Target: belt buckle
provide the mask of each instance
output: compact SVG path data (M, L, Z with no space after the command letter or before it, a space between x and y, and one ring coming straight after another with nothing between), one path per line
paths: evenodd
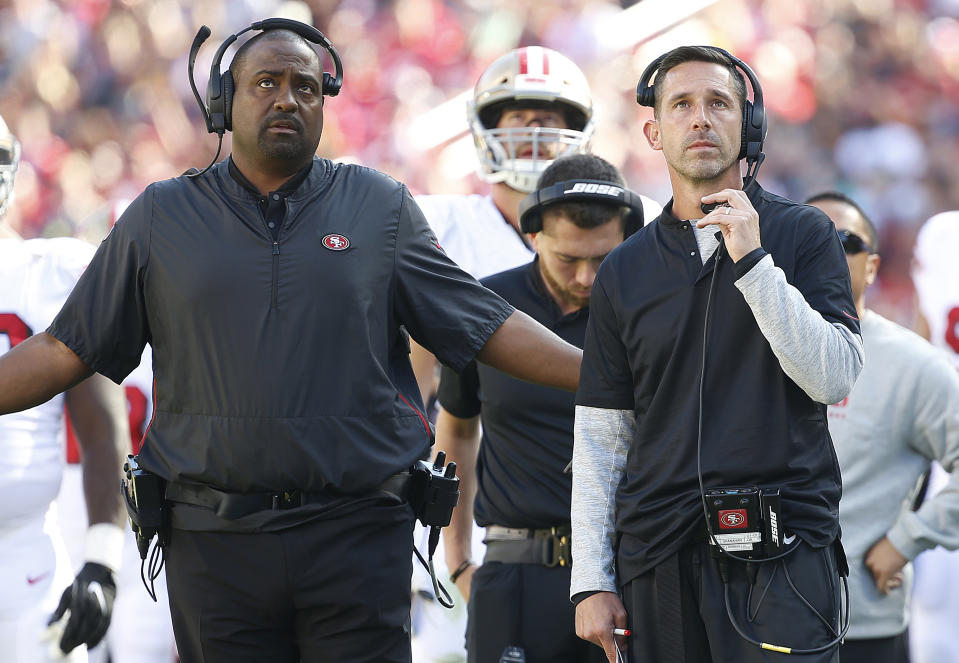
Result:
M303 505L302 494L298 489L291 491L285 491L272 494L272 510L285 510L299 507Z
M551 548L550 559L544 566L551 568L558 566L565 567L571 565L571 549L570 536L566 534L561 534L557 531L558 527L552 527L550 533L549 539L552 543Z

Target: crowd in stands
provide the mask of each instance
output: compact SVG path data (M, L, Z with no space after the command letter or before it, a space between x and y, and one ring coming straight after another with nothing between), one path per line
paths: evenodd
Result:
M472 173L476 158L467 132L465 102L475 78L495 57L519 45L542 44L566 54L585 69L599 113L593 151L621 167L631 187L665 203L669 189L661 157L648 148L641 128L651 111L635 104L634 89L644 67L658 54L680 43L708 43L724 47L753 66L763 85L771 122L760 179L766 188L798 200L824 189L839 189L859 201L880 227L883 267L880 286L872 290L872 308L910 327L914 311L909 271L913 239L920 224L935 212L959 208L959 170L953 166L959 150L959 0L644 0L636 4L594 0L392 0L12 0L0 6L0 112L24 146L12 221L25 237L75 235L97 242L121 207L150 183L208 163L216 150L216 137L207 134L188 82L187 55L196 30L204 23L214 32L197 57L196 81L202 96L213 54L222 39L261 18L281 15L312 23L329 36L340 52L346 69L343 94L327 101L321 156L367 164L404 181L417 193L465 192L486 187Z

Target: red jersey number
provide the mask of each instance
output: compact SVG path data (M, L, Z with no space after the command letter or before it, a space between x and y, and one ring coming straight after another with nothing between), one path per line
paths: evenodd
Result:
M0 354L4 353L34 334L26 323L16 313L0 313Z
M945 339L947 344L955 352L959 355L959 306L951 309L947 315L947 321L945 333Z
M147 423L146 418L148 402L148 397L142 390L135 386L125 385L124 389L126 397L131 441L131 451L135 456L139 451ZM80 452L74 429L68 416L66 418L66 457L68 463L75 464L80 462Z

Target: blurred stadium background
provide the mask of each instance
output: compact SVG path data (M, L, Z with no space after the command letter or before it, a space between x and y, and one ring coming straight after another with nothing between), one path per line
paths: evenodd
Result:
M635 3L604 0L308 0L0 0L0 112L24 146L11 222L26 237L76 235L97 243L117 211L152 181L177 175L191 166L203 167L215 152L216 138L206 133L188 83L186 59L190 44L201 23L214 31L198 57L196 75L202 92L215 49L223 38L261 18L283 16L312 23L329 36L342 55L345 71L344 92L328 102L320 156L361 163L387 172L420 193L481 192L486 186L473 174L476 159L465 119L465 102L478 75L495 57L516 46L539 44L561 51L582 67L589 78L598 115L593 151L620 166L633 188L664 203L670 192L661 155L649 149L640 129L651 112L635 104L634 89L644 66L660 53L684 42L721 45L749 63L760 76L771 118L761 181L767 189L797 200L824 189L838 189L858 200L880 226L883 266L880 284L871 291L871 306L886 316L911 327L915 313L909 269L913 239L920 224L932 214L959 206L959 0L644 0Z

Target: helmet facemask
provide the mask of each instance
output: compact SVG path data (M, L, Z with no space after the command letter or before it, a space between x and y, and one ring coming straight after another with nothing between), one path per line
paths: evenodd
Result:
M2 117L0 117L0 220L13 198L14 181L20 158L20 143L7 129Z

